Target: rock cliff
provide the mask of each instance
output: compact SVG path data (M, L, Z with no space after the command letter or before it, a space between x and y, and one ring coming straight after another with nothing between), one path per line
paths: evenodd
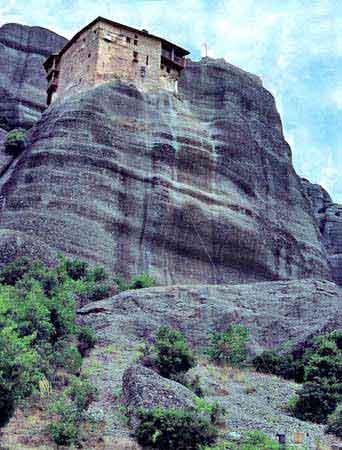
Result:
M47 84L42 64L48 55L61 49L68 40L46 29L38 27L31 27L12 23L3 25L0 29L0 94L1 98L0 111L0 127L6 130L17 127L27 128L33 125L39 118L46 105L46 90Z
M126 275L147 271L162 284L191 282L221 283L329 276L325 252L320 242L318 228L299 179L292 168L290 149L283 137L281 122L272 95L262 87L259 79L221 60L204 59L197 63L189 62L180 84L180 95L176 97L164 91L143 94L133 87L118 82L103 85L50 107L30 133L28 150L10 167L11 174L2 185L1 194L4 199L0 225L2 257L3 262L18 254L17 243L27 243L27 249L34 243L36 254L45 255L58 249L72 255L103 264L114 272Z
M313 211L320 229L322 236L322 241L328 253L328 261L331 268L332 275L334 280L337 284L342 285L342 206L333 202L329 194L319 185L310 183L307 179L302 179L302 183L309 198L312 206Z

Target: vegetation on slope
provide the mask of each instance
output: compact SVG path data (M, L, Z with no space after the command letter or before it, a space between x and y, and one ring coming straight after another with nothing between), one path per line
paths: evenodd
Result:
M341 426L342 379L342 330L337 330L330 333L316 337L301 350L291 354L277 355L272 352L267 352L254 359L254 364L257 370L274 374L303 383L303 387L298 394L298 398L290 405L295 416L301 419L319 423L329 423L327 431L332 432ZM341 430L335 434L341 435Z

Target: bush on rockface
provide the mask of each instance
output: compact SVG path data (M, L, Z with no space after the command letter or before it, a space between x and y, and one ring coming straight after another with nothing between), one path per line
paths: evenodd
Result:
M314 339L313 344L304 355L305 366L304 373L304 384L302 389L298 395L298 400L295 406L295 415L301 419L321 423L325 423L328 417L342 400L342 366L341 331L337 330L331 333L321 336Z
M298 394L298 399L293 409L295 415L298 419L319 423L324 423L329 414L331 414L335 409L338 403L340 395L336 391L335 385L306 382L301 390Z
M193 411L173 409L154 408L149 410L141 410L139 415L140 423L136 431L137 440L142 446L161 450L173 450L177 449L188 450L197 450L202 445L209 445L215 442L217 435L217 430L209 420L202 417Z
M134 276L129 284L128 289L140 289L147 288L155 286L155 282L153 278L148 275L144 273L141 274L137 276Z
M211 345L209 349L209 355L213 361L219 364L228 364L234 366L241 366L247 357L247 344L249 333L245 326L237 324L230 324L225 332L219 332L211 334Z
M57 445L69 445L77 443L80 439L81 431L82 427L86 421L86 417L85 412L91 403L97 399L97 390L92 383L82 378L71 376L68 381L69 385L63 392L59 399L51 403L50 410L54 418L50 424L49 429L52 438Z
M179 376L181 376L190 369L195 366L195 357L186 340L181 333L166 326L162 326L158 331L154 347L155 357L155 364L160 374L168 378L179 380Z
M17 128L19 129L14 129L8 133L6 135L4 144L6 153L10 154L10 155L15 157L19 155L21 152L25 150L26 144L26 130L21 128Z
M153 287L157 284L156 283L154 279L148 275L144 273L140 274L135 276L134 275L130 281L126 281L124 277L120 275L117 275L114 279L115 282L118 288L119 292L122 292L127 290L138 289Z
M307 420L319 423L324 423L342 399L342 330L334 330L336 331L316 337L311 342L306 342L302 349L294 352L277 355L273 352L266 352L254 359L254 365L258 371L275 374L286 378L295 379L295 381L304 383L301 391L299 391L296 403L292 401L290 407L295 416L303 420Z
M304 367L303 363L301 359L296 360L292 354L288 354L280 355L272 351L266 351L254 358L253 365L258 372L271 373L286 379L293 379L298 382L303 381L304 373Z
M209 446L201 447L201 450L279 450L279 443L269 437L261 431L250 431L243 437L237 442L228 441L224 441L214 446ZM293 449L293 446L289 447L287 445L287 450ZM297 450L301 450L301 448L296 447Z
M341 404L339 405L338 405L334 412L328 416L326 431L328 433L332 433L339 437L340 438L342 438L342 404Z

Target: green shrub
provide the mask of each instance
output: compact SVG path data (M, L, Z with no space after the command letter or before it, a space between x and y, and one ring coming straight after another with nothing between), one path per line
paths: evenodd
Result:
M26 258L20 258L3 268L0 273L0 407L1 416L0 426L4 425L13 412L17 402L31 394L38 386L39 380L46 378L51 384L58 384L60 369L66 373L79 373L82 361L81 351L84 355L94 344L94 337L90 329L79 327L76 322L77 297L79 292L87 289L87 284L96 285L95 279L103 280L103 272L97 269L90 275L82 270L85 266L74 261L70 265L66 259L62 258L58 266L51 270L39 262L34 262ZM91 282L85 278L89 275L93 280ZM84 272L86 277L78 279Z
M72 260L66 260L66 269L68 276L74 280L79 280L86 277L88 268L88 264L87 262L74 259Z
M303 381L304 373L304 367L302 359L296 360L292 354L278 354L272 351L266 351L254 358L253 363L256 371L266 373L271 373L286 379L293 379L299 382Z
M247 351L246 347L249 334L247 328L242 325L236 324L230 324L228 327L226 332L218 332L211 335L211 346L209 350L209 355L214 362L221 364L229 364L233 366L240 366L247 359Z
M92 329L88 326L82 326L80 330L78 337L78 350L83 358L85 356L88 354L89 350L93 348L95 346L96 342L96 338Z
M87 280L92 282L99 283L108 280L108 275L104 267L100 266L96 266L87 270Z
M335 387L328 384L323 385L323 384L308 382L304 384L302 389L298 394L298 399L294 409L295 416L302 420L320 423L324 423L328 415L334 411L338 402L338 395L336 392Z
M51 406L51 411L56 419L53 420L49 426L51 436L57 445L61 445L68 446L77 442L79 435L79 425L81 420L81 416L74 403L68 400L64 394L61 399L54 402Z
M178 375L184 373L191 368L195 366L195 358L193 353L190 349L187 342L181 333L166 326L162 326L158 331L154 348L156 355L155 363L161 375L170 378L174 378Z
M7 133L4 144L6 153L7 153L15 157L19 155L21 152L25 150L26 144L26 130L20 128L12 130L8 133Z
M341 438L342 438L342 404L341 404L339 405L338 405L334 412L328 416L326 431L326 432L335 434L337 436Z
M279 450L279 444L277 441L270 438L267 435L260 431L252 431L247 433L239 442L225 441L213 446L207 447L209 446L201 447L201 450ZM291 446L287 445L286 448L288 450L304 450L304 448L296 445Z
M68 397L72 400L78 411L79 415L88 408L91 403L97 399L97 389L92 382L75 376L69 377L69 386L65 392Z
M32 270L34 262L27 257L18 258L1 269L0 274L0 283L8 285L15 285L19 280L23 278L25 274Z
M78 424L73 421L68 419L64 421L62 420L58 420L51 423L50 428L51 437L57 445L69 446L77 442L79 434Z
M144 410L140 411L140 424L136 431L137 441L143 446L161 450L173 450L177 449L188 450L196 450L202 445L207 445L213 443L217 436L217 431L210 421L200 416L196 413L192 411L156 408L149 410Z
M196 406L195 411L202 415L204 414L209 417L211 422L215 425L217 425L223 422L225 417L226 411L224 407L218 402L209 402L206 400L202 398L198 398L196 401Z
M155 282L153 278L148 275L144 273L140 274L142 275L134 276L132 279L128 287L128 289L138 289L147 288L155 286Z

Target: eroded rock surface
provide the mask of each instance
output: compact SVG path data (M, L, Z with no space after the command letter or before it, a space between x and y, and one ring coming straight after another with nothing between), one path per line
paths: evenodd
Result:
M0 95L1 99L0 110L0 127L6 130L18 127L30 128L40 117L42 112L46 107L46 90L47 86L46 75L42 64L50 54L60 50L65 44L67 40L53 32L40 27L32 27L11 23L0 26Z
M30 133L30 145L1 191L7 202L1 213L1 227L8 233L19 232L50 247L106 266L114 272L129 275L148 272L161 284L245 282L294 278L329 278L325 252L319 239L317 227L307 198L303 195L301 183L292 166L290 150L283 136L281 123L273 98L257 78L220 60L205 59L197 63L189 63L181 82L179 98L160 90L144 95L131 86L115 83L103 85L50 107Z
M181 330L193 345L200 348L207 345L210 331L225 330L230 321L241 323L250 329L250 342L249 346L251 353L258 353L266 349L273 349L283 345L296 346L312 336L324 331L329 331L342 326L342 290L333 283L325 281L305 280L299 281L257 283L225 286L184 286L162 287L124 292L112 298L90 304L80 310L80 316L97 331L100 341L104 343L116 341L120 345L139 343L141 339L151 341L160 326L165 324Z
M342 285L342 206L333 202L329 194L319 185L310 183L307 179L302 179L303 185L309 198L318 224L322 235L322 241L328 253L328 260L330 265L333 278L337 284Z

